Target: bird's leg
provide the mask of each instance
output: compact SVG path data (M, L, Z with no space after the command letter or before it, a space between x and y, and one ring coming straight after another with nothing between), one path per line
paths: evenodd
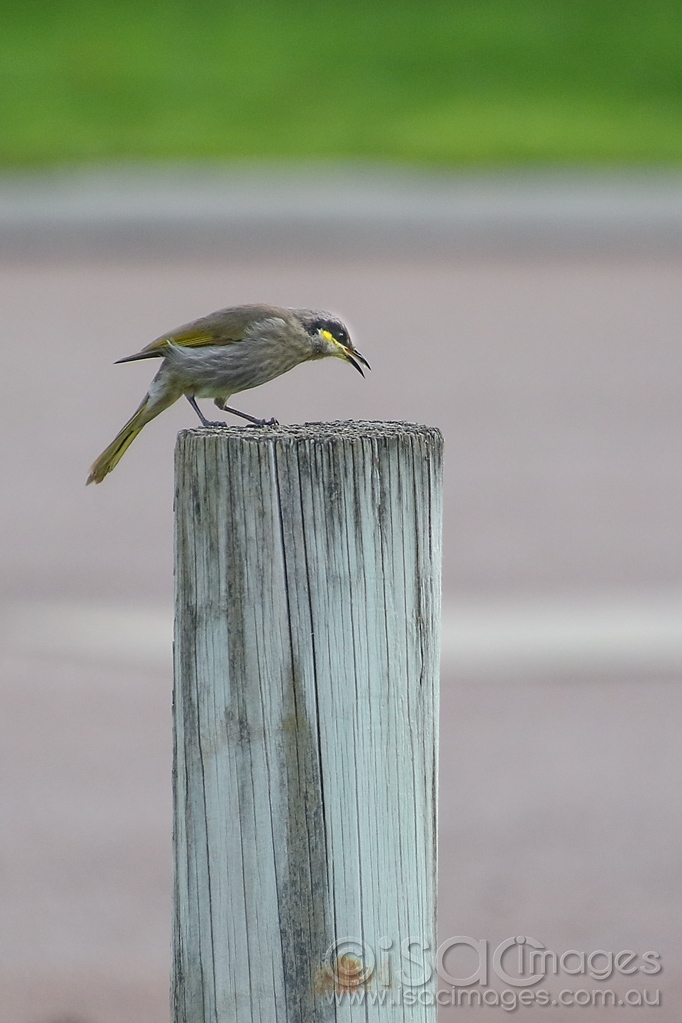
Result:
M250 415L237 410L219 402L219 399L214 402L220 410L231 413L247 420L254 426L275 426L279 425L278 421L274 418L267 420L258 419Z
M187 399L199 418L203 427L205 428L214 427L224 427L228 425L223 422L213 422L206 419L199 407L194 396L186 395Z

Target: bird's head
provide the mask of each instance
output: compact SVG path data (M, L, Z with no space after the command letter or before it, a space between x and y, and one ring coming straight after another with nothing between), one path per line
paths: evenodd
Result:
M371 368L368 362L354 347L351 341L348 330L342 321L328 313L304 310L299 313L299 318L306 332L311 339L313 351L311 358L336 357L348 362L364 377L364 373L361 364L367 368Z

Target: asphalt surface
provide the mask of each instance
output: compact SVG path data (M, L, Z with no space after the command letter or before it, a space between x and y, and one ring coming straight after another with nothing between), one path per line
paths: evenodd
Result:
M166 1022L170 896L170 667L134 643L108 642L132 607L163 621L172 599L172 452L176 431L194 422L190 407L180 403L147 428L102 486L83 488L89 464L139 402L151 374L147 365L111 365L165 330L220 306L252 301L324 307L343 315L374 370L365 382L341 363L308 365L240 399L244 411L288 421L353 418L410 420L440 425L446 440L445 601L483 631L479 649L500 642L500 608L548 636L582 606L601 628L599 607L636 609L613 634L622 656L601 662L586 638L573 660L554 643L552 656L526 669L510 653L477 659L444 660L441 789L441 935L486 938L492 949L509 936L530 935L552 950L658 951L664 964L661 975L621 977L613 988L661 990L662 1008L638 1010L640 1019L678 1020L682 982L679 930L679 655L655 656L663 639L650 641L651 656L634 656L623 639L637 630L645 605L673 625L682 587L682 478L680 474L682 257L649 215L647 247L638 246L636 219L606 246L567 244L568 233L536 205L535 229L505 192L501 199L516 209L525 233L495 250L491 203L472 221L486 245L430 245L424 228L417 256L374 222L371 245L349 229L338 246L331 220L297 219L296 245L288 246L284 219L246 250L213 241L201 250L201 223L158 233L138 218L130 230L146 235L136 247L101 220L87 230L38 216L26 244L0 242L0 304L3 318L2 493L2 660L0 891L0 1023L161 1023ZM98 616L99 640L79 646L58 639L67 634L74 607ZM602 1019L616 1010L518 1008L516 1019ZM564 975L545 983L552 990L604 987L588 977ZM442 1016L475 1020L485 1009L443 1008ZM121 192L98 193L116 207ZM551 629L537 608L554 613Z
M682 255L682 178L675 172L491 172L458 175L354 165L266 167L246 164L229 168L209 164L183 167L130 166L0 176L0 251L14 256L39 254L64 257L70 254L166 256L171 252L190 256L281 253L298 256L329 251L356 259L362 252L382 261L388 252L405 255L515 256L521 253L618 255L626 251L643 255Z

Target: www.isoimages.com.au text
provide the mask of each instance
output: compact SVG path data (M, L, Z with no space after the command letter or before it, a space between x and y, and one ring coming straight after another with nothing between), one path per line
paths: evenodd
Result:
M328 993L324 1000L329 1004L340 1005L365 1005L393 1007L398 1006L437 1005L441 1007L497 1007L510 1012L522 1006L559 1007L606 1007L619 1006L642 1007L660 1007L662 1002L660 989L630 989L622 994L610 989L563 989L555 993L545 989L515 991L509 988L499 991L492 988L480 989L462 988L433 990L397 989L392 990L385 989L376 991L361 989L353 991Z

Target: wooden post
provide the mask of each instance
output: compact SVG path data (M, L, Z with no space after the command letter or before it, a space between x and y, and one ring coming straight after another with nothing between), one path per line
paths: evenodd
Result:
M436 808L441 529L441 435L436 429L401 423L351 422L268 428L198 429L180 433L176 455L176 611L174 716L175 870L172 1001L174 1023L316 1023L323 1020L435 1023Z

